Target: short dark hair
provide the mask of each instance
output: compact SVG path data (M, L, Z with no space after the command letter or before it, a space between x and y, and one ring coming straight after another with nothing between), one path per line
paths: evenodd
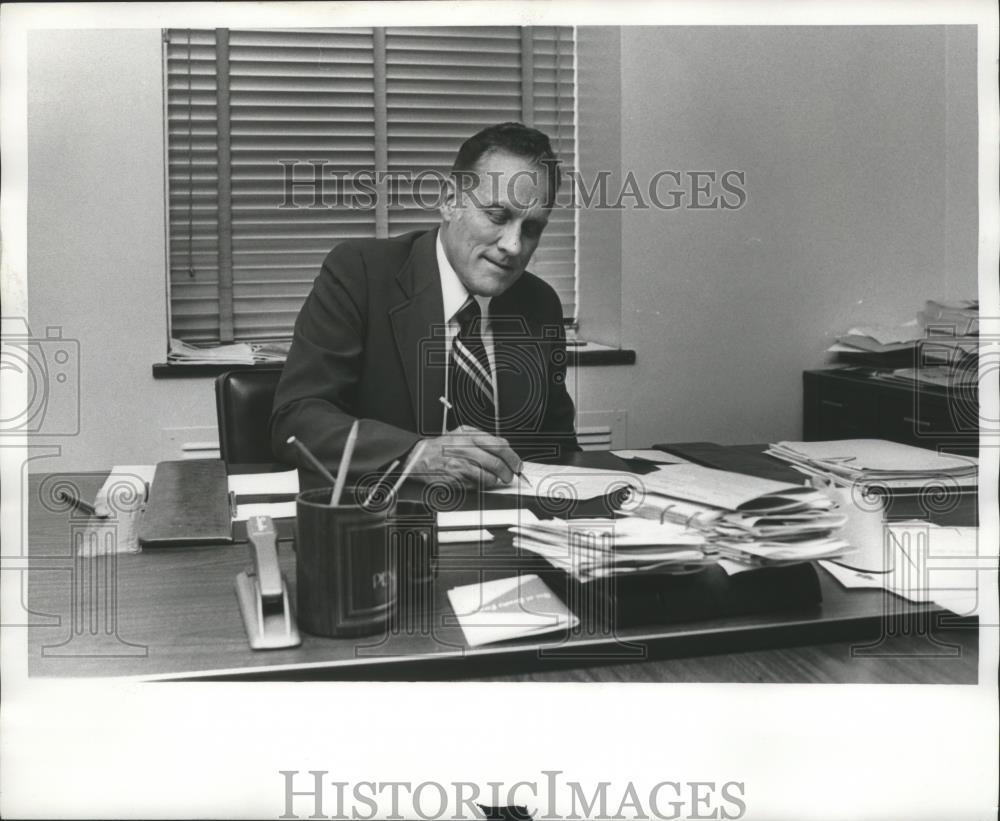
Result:
M527 160L545 171L548 184L548 207L553 206L561 180L559 161L553 150L548 136L542 132L518 122L505 122L484 128L466 140L461 146L451 169L451 173L456 179L463 174L474 172L477 164L485 155L497 151L504 151Z

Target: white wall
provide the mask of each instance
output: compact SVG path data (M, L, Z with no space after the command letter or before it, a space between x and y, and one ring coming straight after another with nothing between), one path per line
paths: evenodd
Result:
M31 31L28 42L28 301L30 327L37 336L48 326L61 326L63 337L80 340L80 435L48 440L61 446L62 456L31 463L35 471L99 470L115 464L137 464L167 458L162 430L179 426L215 425L211 380L152 380L151 365L166 360L166 321L161 43L159 30Z
M911 316L927 296L973 294L975 287L976 231L975 36L968 31L933 28L842 29L627 28L620 31L620 111L612 95L615 82L591 82L595 96L581 101L581 132L604 109L620 134L581 134L581 156L604 157L646 179L658 170L745 169L750 200L740 211L628 211L621 213L621 240L601 246L602 266L621 256L621 290L606 296L611 310L583 314L601 336L638 351L634 368L584 368L572 382L583 411L628 410L630 446L673 440L761 441L800 433L801 370L821 364L832 336L854 321ZM29 319L36 335L53 325L80 342L80 436L50 440L62 447L62 457L34 462L35 469L73 471L177 457L164 429L215 426L212 379L152 380L151 365L165 359L166 320L160 31L34 31L29 38L29 216L28 223ZM581 249L608 231L608 218L598 215L600 229L581 238Z
M941 27L815 28L686 28L634 27L622 29L621 169L645 180L660 170L745 170L748 202L741 210L632 210L624 212L622 230L622 344L639 352L632 382L630 436L633 446L659 441L713 440L725 443L764 441L797 436L801 433L801 371L824 364L824 349L850 324L912 318L927 297L976 295L976 161L975 32L969 27L946 32Z

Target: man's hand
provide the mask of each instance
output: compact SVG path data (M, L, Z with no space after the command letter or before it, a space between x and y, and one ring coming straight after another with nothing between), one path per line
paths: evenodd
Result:
M506 440L469 426L462 426L439 437L426 439L422 454L413 467L413 475L427 479L434 474L453 478L465 486L489 488L508 485L521 467L521 460L511 449Z

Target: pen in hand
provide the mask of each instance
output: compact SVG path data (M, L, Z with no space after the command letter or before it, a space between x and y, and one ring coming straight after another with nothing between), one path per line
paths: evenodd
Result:
M526 483L529 487L533 487L532 483L528 478L523 471L523 460L519 469L511 471L516 476ZM445 396L442 396L438 399L447 410L452 410L452 405ZM458 428L456 428L454 432L462 432L462 425ZM467 432L479 432L478 430L471 429Z

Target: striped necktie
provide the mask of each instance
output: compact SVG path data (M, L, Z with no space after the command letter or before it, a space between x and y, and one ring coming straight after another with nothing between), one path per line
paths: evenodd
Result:
M494 434L496 428L496 410L490 366L481 334L483 322L479 303L471 296L455 316L460 328L452 343L449 373L449 393L451 408L449 412L448 426L451 430L460 425L468 425Z

